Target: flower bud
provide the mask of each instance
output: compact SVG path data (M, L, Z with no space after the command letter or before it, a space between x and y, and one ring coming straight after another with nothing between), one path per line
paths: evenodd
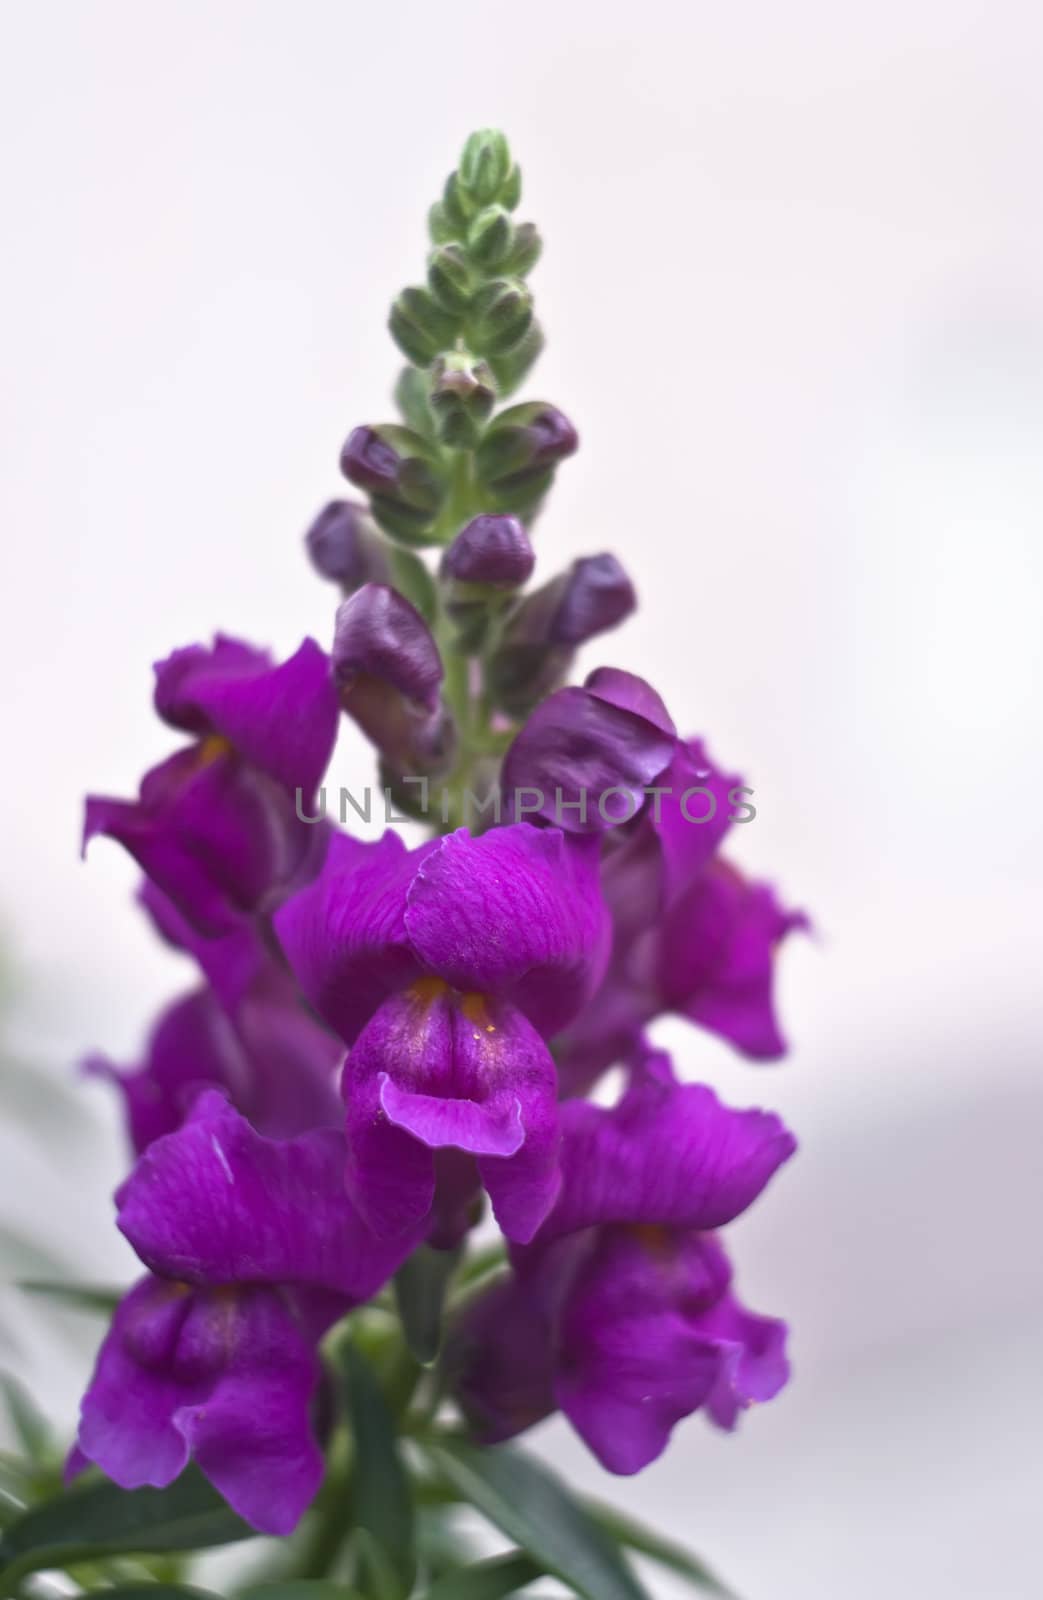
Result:
M445 610L457 629L457 648L466 654L476 654L485 647L492 622L500 615L514 593L530 576L536 559L526 531L521 521L510 515L481 514L464 527L444 553L440 569Z
M548 631L548 637L554 643L576 646L616 626L635 610L637 602L633 585L618 559L608 552L596 556L578 559L571 565Z
M576 560L567 571L525 597L508 622L488 668L488 681L494 702L515 717L523 717L566 678L578 646L622 621L637 605L632 584L617 559L608 554Z
M476 517L463 528L445 551L441 565L442 575L459 583L508 590L522 586L531 575L535 562L535 555L523 524L517 518L507 515L483 514Z
M458 448L470 448L477 442L483 425L492 412L496 397L495 382L491 370L484 361L475 361L467 352L453 352L438 358L433 367L429 404L436 421L440 436L446 443Z
M393 338L406 357L420 366L427 366L441 350L452 344L458 329L458 320L436 301L428 289L421 287L409 287L404 289L392 306L388 325Z
M472 300L468 318L470 341L481 354L492 354L513 349L529 330L533 315L532 293L521 279L497 279L481 288Z
M534 224L530 223L521 223L515 228L509 250L500 264L502 271L509 276L524 277L533 269L542 252L542 240Z
M463 189L457 173L453 171L446 181L441 202L438 223L450 239L465 239L469 222L478 207L474 201Z
M459 163L458 174L460 185L480 206L489 205L497 198L511 170L511 159L506 137L498 130L485 129L475 132L468 138Z
M441 475L441 461L435 448L419 434L394 424L385 424L375 428L364 426L354 429L341 452L340 467L349 481L370 492L372 513L380 526L393 535L411 543L429 543L429 531L444 498L445 488Z
M320 575L338 584L348 594L368 582L387 583L390 579L391 569L387 550L364 506L347 500L333 500L319 513L304 537L312 565Z
M504 261L514 244L514 227L508 212L501 206L490 206L481 211L470 225L467 242L468 253L473 261L485 268L494 268Z
M342 706L397 772L428 772L441 765L451 747L439 691L445 671L432 633L416 609L396 589L370 582L338 608L332 656L333 677Z
M522 340L512 350L489 355L489 363L495 376L499 393L503 397L509 396L519 388L531 370L542 351L544 344L544 337L538 322L534 320Z
M458 315L466 311L470 301L472 284L470 268L462 247L456 243L446 243L431 253L428 265L428 280L432 293L447 313Z
M477 456L478 472L484 482L495 487L519 473L548 470L578 448L578 436L572 424L560 410L544 402L527 402L507 409L498 415L484 437Z

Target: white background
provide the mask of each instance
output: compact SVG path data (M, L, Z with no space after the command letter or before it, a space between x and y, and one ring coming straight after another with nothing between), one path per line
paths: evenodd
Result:
M584 439L537 531L544 575L579 553L616 548L636 577L644 607L623 633L588 652L653 677L679 719L755 785L760 813L738 841L745 861L814 913L820 939L786 952L781 990L794 1053L781 1069L748 1068L704 1036L667 1027L687 1074L711 1077L731 1100L779 1105L802 1138L803 1154L735 1236L746 1297L794 1323L795 1384L729 1440L693 1420L641 1480L610 1482L556 1423L540 1444L569 1471L693 1541L748 1600L868 1600L886 1596L1027 1600L1039 1592L1042 1133L1038 911L1043 467L1043 238L1039 194L1043 25L1033 4L567 4L123 3L7 5L0 65L3 399L1 914L21 980L18 1043L63 1080L85 1046L132 1056L154 1006L188 979L127 904L135 874L112 846L76 862L81 792L126 792L172 741L149 717L150 661L219 626L287 651L306 630L329 642L333 598L301 557L302 528L337 486L336 451L352 424L386 418L395 358L383 325L391 293L421 272L424 214L471 126L503 124L526 173L524 206L549 241L534 283L551 345L528 389L570 412ZM5 1227L43 1234L83 1276L130 1275L107 1200L123 1159L112 1110L96 1087L36 1145L15 1124L0 1135ZM94 1331L31 1316L12 1291L3 1306L8 1353L69 1420ZM365 782L365 750L345 740L334 781Z

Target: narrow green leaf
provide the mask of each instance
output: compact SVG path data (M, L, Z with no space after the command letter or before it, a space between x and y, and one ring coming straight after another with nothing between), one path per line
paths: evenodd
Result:
M363 1600L356 1590L330 1579L286 1579L288 1580L258 1583L238 1592L239 1600Z
M123 1292L119 1288L29 1278L20 1280L16 1285L23 1292L55 1300L77 1309L110 1316L122 1298Z
M417 1361L428 1366L437 1358L442 1340L443 1310L447 1288L458 1260L457 1252L450 1250L437 1250L422 1244L406 1261L395 1276L394 1282L397 1305L407 1343Z
M694 1587L700 1588L725 1600L736 1600L735 1596L700 1559L683 1547L629 1516L602 1502L585 1497L582 1502L592 1518L621 1544L645 1556L690 1581Z
M352 1486L352 1502L355 1522L377 1549L368 1551L374 1579L403 1597L410 1593L415 1577L415 1516L408 1480L399 1454L394 1420L368 1362L350 1342L345 1345L340 1356L346 1376L348 1407L355 1447L355 1470Z
M237 1516L197 1470L191 1467L166 1489L145 1488L129 1492L106 1480L96 1480L74 1488L26 1512L5 1531L0 1542L0 1595L8 1593L25 1574L49 1567L63 1567L72 1562L120 1554L204 1549L255 1536L255 1531Z
M3 1373L0 1377L0 1385L9 1417L23 1451L33 1465L38 1465L47 1460L53 1448L52 1436L50 1427L27 1388L11 1374Z
M193 1587L161 1582L105 1587L101 1592L107 1600L221 1600L213 1591Z
M618 1547L583 1508L556 1474L523 1452L503 1446L482 1450L455 1439L444 1439L427 1447L436 1465L466 1500L546 1570L566 1583L587 1600L648 1600L647 1594L629 1568Z
M449 1572L427 1590L423 1600L502 1600L524 1588L546 1573L529 1555L517 1551L477 1563L471 1567Z

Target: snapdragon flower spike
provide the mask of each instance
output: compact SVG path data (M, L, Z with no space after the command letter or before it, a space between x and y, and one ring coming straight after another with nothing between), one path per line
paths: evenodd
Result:
M489 662L490 689L496 704L512 715L522 717L565 679L579 646L622 622L636 607L636 595L631 581L616 557L610 553L577 559L567 571L525 597L508 621L498 645Z
M453 723L440 698L444 667L432 633L416 608L393 587L369 582L338 607L332 656L334 680L344 709L380 751L393 772L424 775L444 769L450 761L454 744Z
M75 1462L92 1461L124 1488L166 1485L178 1475L191 1456L238 1513L263 1533L290 1533L322 1480L322 1457L312 1434L309 1409L321 1373L314 1346L328 1326L383 1285L420 1240L417 1232L388 1243L373 1238L342 1189L343 1136L323 1129L286 1141L265 1140L216 1091L207 1091L180 1130L152 1142L116 1196L120 1227L153 1276L133 1288L115 1315L82 1405Z
M290 977L273 963L230 1013L210 987L199 988L166 1008L151 1031L144 1062L133 1070L120 1069L102 1055L89 1057L84 1070L114 1083L122 1094L129 1138L136 1153L181 1124L202 1088L219 1086L259 1132L276 1137L290 1137L313 1127L340 1125L341 1111L333 1076L344 1052L337 1041L304 1009Z
M563 1186L558 1202L534 1243L514 1251L514 1274L472 1305L452 1337L446 1362L465 1410L483 1441L498 1442L560 1407L605 1467L622 1475L637 1472L663 1452L676 1423L701 1407L721 1427L731 1428L750 1401L770 1399L786 1381L785 1324L746 1312L731 1292L731 1269L714 1232L748 1208L796 1145L773 1114L729 1111L707 1087L678 1085L665 1058L651 1053L627 1094L611 1111L576 1101L563 1107Z
M544 1040L578 1012L603 971L609 925L597 882L597 852L557 831L519 824L471 837L465 829L409 852L392 832L370 846L336 835L321 875L280 910L275 928L301 987L316 1009L351 1047L344 1067L349 1193L373 1229L384 1236L408 1228L430 1212L436 1193L434 1152L453 1148L472 1157L503 1231L512 1239L530 1239L552 1204L558 1188L557 1076Z
M305 535L306 547L313 566L320 576L338 584L345 593L350 593L368 582L387 583L391 581L391 567L387 549L362 504L346 500L334 500L329 502L317 516Z
M300 819L311 807L336 736L337 704L326 655L310 639L284 664L275 667L266 653L221 635L210 648L192 645L156 665L155 705L160 716L171 726L194 735L196 741L145 774L137 802L89 796L86 807L84 845L101 833L120 842L186 919L209 938L229 932L248 918L268 911L287 890L313 873L325 847L325 829L310 827Z

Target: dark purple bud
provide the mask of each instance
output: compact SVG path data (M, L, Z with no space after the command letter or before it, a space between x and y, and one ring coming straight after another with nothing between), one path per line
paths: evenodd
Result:
M617 625L634 611L637 603L634 587L615 555L605 554L576 560L570 570L549 630L550 642L576 646Z
M340 460L341 472L355 485L374 493L394 492L400 460L399 453L370 426L358 426L351 432L342 450Z
M306 547L313 565L319 574L350 592L369 582L390 582L390 566L386 549L364 507L356 502L332 500L318 515L305 536Z
M439 697L444 668L433 635L418 611L394 588L369 582L338 608L332 657L333 675L343 708L381 752L391 770L419 775L442 769L452 757L453 729Z
M523 524L515 517L503 514L484 514L476 517L463 528L446 550L441 565L442 575L461 583L481 585L501 589L514 589L524 584L531 575L535 562L535 555Z
M406 699L429 710L437 706L444 669L433 635L418 611L396 590L384 584L368 583L340 605L337 612L332 658L334 681L343 694L350 693L356 679L362 675L390 685Z

